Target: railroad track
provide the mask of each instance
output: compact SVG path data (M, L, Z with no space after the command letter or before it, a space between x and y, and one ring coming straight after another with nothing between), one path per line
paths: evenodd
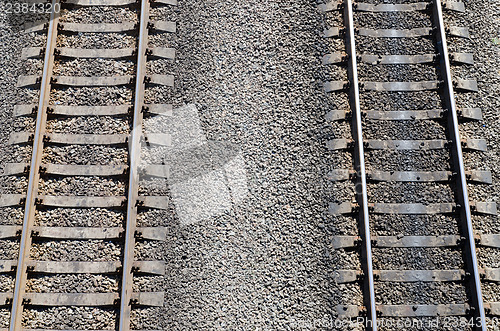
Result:
M464 3L439 1L400 3L354 2L347 0L323 3L318 7L328 15L343 15L344 26L328 26L324 37L345 40L345 48L324 56L323 65L347 67L347 81L326 81L324 87L326 92L336 94L349 93L349 110L333 109L326 116L328 121L351 121L352 137L328 140L327 146L333 153L349 149L353 150L353 167L349 169L335 169L328 176L334 182L354 180L357 194L355 201L338 201L330 203L329 212L336 217L352 214L358 215L359 235L333 236L332 248L347 251L360 248L362 269L338 270L335 276L336 283L352 283L362 280L364 305L344 304L336 306L337 317L349 319L366 314L365 325L372 330L397 328L396 324L412 319L416 324L400 324L409 329L432 329L437 318L441 319L438 329L487 329L486 318L497 317L499 302L483 302L481 282L499 282L499 268L484 268L478 266L476 242L482 246L499 247L498 236L475 233L471 215L496 215L496 203L484 201L469 201L467 183L492 184L490 171L464 168L462 151L486 151L487 142L476 137L461 138L459 131L460 121L481 120L481 109L459 108L455 103L455 93L472 93L478 90L476 81L452 78L450 64L473 65L472 55L461 53L448 54L446 37L468 38L467 27L444 26L442 10L465 11Z
M52 0L53 9L61 5L61 12L53 12L48 23L30 25L26 32L47 34L46 47L32 47L22 50L25 59L43 59L43 73L19 77L17 87L39 92L38 103L17 105L14 111L16 117L33 118L34 130L13 133L9 142L16 146L33 146L29 162L10 163L5 166L3 176L26 178L27 190L21 193L0 195L0 207L22 211L22 222L0 226L1 239L18 244L17 259L2 260L0 271L15 278L12 292L1 293L0 303L10 311L10 330L33 329L73 329L92 328L128 330L161 328L159 319L153 316L153 322L143 322L143 315L164 305L163 287L150 285L165 275L164 261L141 251L148 247L153 250L167 237L165 227L138 221L141 210L168 210L168 195L145 195L140 180L149 176L167 178L168 170L164 164L140 165L141 148L145 143L155 146L169 146L170 138L167 133L143 133L142 121L145 116L169 116L173 108L168 104L147 102L145 95L149 88L169 89L173 87L173 75L148 73L147 63L153 60L170 62L176 54L173 48L150 46L147 35L153 34L158 38L168 39L177 28L174 22L150 19L151 2L130 0ZM83 282L82 278L93 280L95 287L85 288L73 285L61 291L55 286L40 286L48 283ZM52 320L63 311L71 311L76 307L76 316L88 315L84 323L74 326L75 316L69 316L50 324L43 320ZM176 5L176 0L156 0L152 6L159 9ZM84 41L89 36L101 40L100 46ZM100 159L92 159L92 152L101 155ZM92 312L103 315L96 320ZM113 46L118 39L121 46Z

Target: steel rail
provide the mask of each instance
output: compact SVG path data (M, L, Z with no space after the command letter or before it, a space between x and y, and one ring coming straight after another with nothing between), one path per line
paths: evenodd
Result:
M140 158L140 139L142 132L142 127L143 115L142 108L144 104L145 77L146 71L146 54L149 14L149 0L142 0L141 5L140 28L139 27L135 91L133 122L132 130L129 140L129 154L130 172L129 176L125 232L125 239L121 288L119 322L119 330L130 330L131 299L133 288L133 277L132 268L134 256L136 223L137 215L138 181L139 177L138 170L138 162Z
M440 66L444 80L444 85L445 99L449 107L448 112L448 128L450 133L450 137L453 142L452 147L452 154L455 170L457 173L457 186L459 203L461 206L460 213L463 229L467 242L466 256L471 275L469 279L470 283L475 318L480 318L481 326L479 329L486 331L485 317L485 313L481 288L480 275L478 268L478 264L471 215L463 156L458 123L458 118L451 74L450 63L444 23L442 13L442 5L440 0L435 0L433 3L433 19L438 28L436 35L439 54L440 52ZM476 326L476 319L474 324Z
M361 183L361 191L357 193L357 199L360 207L359 218L361 233L363 240L363 251L365 266L365 289L368 293L365 297L365 303L371 323L369 329L377 331L377 321L375 297L374 286L374 279L372 253L368 203L366 174L362 125L362 116L360 104L356 49L355 36L355 31L353 19L353 7L352 0L345 0L344 13L344 19L347 26L346 37L346 50L349 58L348 63L348 71L350 86L349 90L353 124L352 127L353 136L355 140L354 156L355 164L357 168L357 189Z
M54 61L54 52L57 34L57 27L59 19L59 12L53 10L50 15L45 51L44 62L37 113L32 155L31 159L27 193L26 197L20 246L12 304L9 331L21 330L22 326L23 298L25 293L27 276L27 261L29 258L31 243L31 229L34 223L35 213L36 208L35 204L37 196L40 172L39 172L43 151L43 138L45 131L47 116L46 110L49 104L51 80ZM52 0L52 7L54 10L59 4L59 0Z

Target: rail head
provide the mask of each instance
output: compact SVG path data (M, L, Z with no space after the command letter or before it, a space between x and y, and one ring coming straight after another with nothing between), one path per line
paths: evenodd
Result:
M436 36L439 49L442 74L444 81L444 90L446 102L449 108L448 115L448 127L452 144L452 153L455 171L457 172L457 186L459 202L461 204L460 217L463 223L462 228L467 240L466 248L466 256L468 260L468 268L471 274L470 283L472 297L475 317L480 319L481 325L478 329L486 331L485 312L482 294L480 274L478 268L478 263L471 216L471 210L468 193L465 168L463 159L462 146L459 130L458 115L453 87L453 82L451 74L450 56L448 50L446 35L446 29L444 23L442 11L442 4L441 0L434 0L432 8L434 23L437 28Z
M144 97L146 70L146 54L148 33L149 13L150 4L148 0L141 0L139 32L138 37L138 46L133 117L133 123L129 143L129 178L126 215L125 230L125 243L124 247L120 303L119 322L119 330L130 330L130 320L131 308L130 303L133 293L133 276L132 271L134 256L138 193L139 177L138 168L140 153L143 114L142 109L144 102Z
M352 116L352 126L353 137L355 141L354 155L355 163L358 173L358 179L361 189L358 193L358 201L360 208L359 218L361 233L363 240L363 254L365 265L365 290L367 293L365 301L367 306L369 321L370 330L377 331L377 320L375 296L372 253L367 190L366 172L364 154L364 147L362 125L362 114L360 105L359 84L357 68L357 59L353 10L353 4L352 0L345 0L344 7L344 23L346 26L346 51L348 55L348 72L350 84L349 90Z

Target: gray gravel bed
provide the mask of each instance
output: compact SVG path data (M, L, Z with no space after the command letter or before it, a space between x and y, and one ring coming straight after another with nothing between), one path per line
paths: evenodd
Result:
M108 241L96 240L64 240L60 241L46 241L34 242L31 247L30 256L31 259L45 261L115 261L121 259L121 244Z
M72 134L76 133L81 134L126 134L130 132L129 120L127 118L123 118L107 116L88 116L83 117L73 117L59 118L47 121L46 131L52 133L67 133Z
M433 39L431 38L376 38L365 36L356 36L356 47L359 54L395 55L399 55L401 54L408 55L431 54L437 54Z
M335 182L327 181L324 188L326 194L330 196L332 202L341 202L350 201L355 194L355 185L353 182L349 181Z
M35 118L30 116L21 116L23 117L18 117L12 120L12 132L15 132L30 131L34 132L35 128L36 122Z
M369 183L367 188L368 192L368 198L370 202L401 203L437 203L454 202L454 193L449 184L427 183L420 183L410 182L406 183L398 182L380 182L378 183Z
M118 196L125 195L125 184L123 180L118 179L92 176L93 177L79 177L75 176L73 177L47 177L41 180L39 186L39 191L47 195L70 196Z
M0 176L0 194L21 194L26 193L28 184L28 179L23 176Z
M489 184L474 183L470 182L468 184L469 200L472 201L492 201L489 199L485 197L494 197L496 192L494 186ZM476 169L481 168L480 165L479 167L469 168L470 169Z
M165 307L140 307L136 308L132 308L131 313L131 329L136 330L164 330L168 329L164 322L166 311Z
M63 76L82 76L86 77L103 76L135 75L135 66L133 61L127 60L113 60L94 58L96 59L82 59L60 60L55 62L54 67L53 74Z
M175 39L171 33L165 33L153 31L151 31L148 36L148 47L161 47L172 48L177 49L179 45L177 44Z
M348 216L343 215L337 216L326 214L322 222L318 224L318 228L325 232L328 236L341 235L349 235L354 236L359 235L358 222L354 217Z
M330 257L322 257L327 240L324 231L315 224L326 213L326 195L317 188L325 174L319 171L332 160L322 140L315 139L324 127L324 116L331 107L347 107L340 99L325 96L320 87L325 68L319 65L321 56L328 51L321 47L321 15L313 5L295 1L286 3L251 1L226 3L185 1L179 5L177 44L183 46L177 48L175 100L169 99L170 93L151 95L157 99L176 105L195 103L208 139L230 140L242 145L249 182L249 198L242 204L237 204L228 212L191 225L178 227L165 252L168 272L166 285L168 299L165 329L246 329L250 328L285 329L292 317L319 318L332 312L331 287L325 286L335 261L344 266L359 264L359 256L350 257L343 253L332 253ZM195 268L193 279L179 272L186 268ZM249 275L234 279L234 273ZM357 292L348 292L354 302ZM338 159L351 158L347 152ZM206 280L197 276L207 274ZM263 274L252 270L265 270Z
M464 284L452 282L414 282L410 283L384 282L377 281L375 287L375 297L378 304L386 304L390 305L409 304L457 304L466 303L468 300Z
M42 31L43 32L31 32L26 34L22 33L19 37L21 37L25 40L23 40L24 44L22 43L16 46L29 47L45 47L46 45L47 37L46 33ZM16 55L17 59L15 60L20 60L20 56L21 52L17 52ZM20 51L22 48L17 49ZM14 29L15 32L18 29Z
M156 86L150 85L152 86L147 86L144 96L145 103L152 104L172 104L172 97L175 91L171 87L163 86Z
M360 283L356 283L337 284L333 281L329 284L325 284L325 286L332 289L331 292L330 303L333 307L333 305L356 305L363 306L362 295L362 287Z
M321 173L326 177L329 171L329 170L340 169L353 169L353 161L352 157L353 157L351 152L343 151L331 151L325 158L327 162L325 168Z
M437 91L402 92L387 92L365 91L361 91L360 95L361 109L364 110L378 110L380 111L385 110L389 111L394 110L394 111L401 110L418 110L443 109L441 97Z
M463 268L462 248L445 248L441 247L437 248L377 248L373 247L373 261L374 269L389 270L441 270L458 269Z
M472 217L473 225L474 229L479 230L483 233L487 234L491 234L500 233L500 223L499 223L496 215L472 215Z
M483 297L485 302L499 302L500 300L500 285L499 283L491 282L483 282L482 285L482 289Z
M323 116L327 114L329 110L346 109L350 109L348 95L347 93L330 93L327 99L322 102L321 106L325 108L325 111ZM323 80L320 81L323 82Z
M68 164L111 165L126 164L128 161L128 153L126 149L121 147L98 146L86 145L71 145L67 146L48 146L44 148L43 162L52 163Z
M153 3L150 9L149 18L153 21L158 21L165 20L177 22L178 12L178 6L166 5L164 5L160 3Z
M328 27L343 27L344 25L344 20L342 11L333 11L329 12L323 13L325 22ZM332 38L335 39L343 39L341 38Z
M147 73L148 74L171 74L174 70L175 63L171 60L165 59L154 59L147 61L146 67Z
M78 307L53 307L51 308L26 308L23 312L23 327L30 328L57 329L66 330L70 329L81 330L87 329L102 330L111 330L115 329L117 313L114 309L110 308Z
M433 26L430 15L427 12L414 11L410 12L384 12L380 13L360 12L355 13L354 17L355 27L359 28L382 29L407 29L431 27Z
M148 260L152 260L159 261L163 260L165 255L166 244L162 242L152 241L147 241L137 241L136 243L135 250L134 259L139 261L144 260L144 261Z
M106 293L119 291L119 275L108 275L78 274L61 274L59 275L47 275L35 276L28 279L26 289L27 292L44 293Z
M456 217L445 215L394 215L370 214L371 230L372 235L388 236L407 235L440 235L459 234L458 221Z
M51 226L100 227L115 227L122 226L124 218L124 212L117 210L113 210L101 208L80 209L72 208L50 208L48 209L38 209L36 212L36 219L35 224L38 226Z
M327 69L324 71L320 77L321 80L326 82L327 81L346 81L348 80L348 76L346 68L347 67L335 65L330 65L324 68ZM336 98L340 93L331 93L331 97L335 97Z
M31 88L23 88L17 90L17 99L16 101L9 110L10 115L15 104L37 104L38 102L39 94L39 90ZM16 80L17 82L17 77Z
M478 51L474 49L474 44L469 42L468 40L463 38L450 36L447 36L447 41L449 48L449 52L466 52L474 54ZM461 22L463 23L457 25L463 27L465 23ZM467 24L467 28L471 26L471 24ZM489 39L491 40L487 40L487 42L493 40Z
M490 268L500 268L500 261L498 258L498 249L493 248L489 247L481 247L481 248L477 250L477 254L478 262L479 266L483 268L487 267Z
M111 23L134 22L138 22L138 14L134 9L122 7L109 6L92 6L88 7L80 7L69 10L67 9L61 9L60 18L61 23L67 22L91 24L92 23Z
M363 122L363 133L365 139L379 139L384 140L388 139L401 140L417 140L440 139L446 139L445 127L440 123L436 121L428 120L395 121L382 121L365 119Z
M14 277L11 275L0 275L0 289L1 287L0 293L7 292L11 292L11 294L14 290L15 277Z
M4 328L8 328L9 327L10 319L10 309L8 308L1 308L0 311L0 327Z
M93 87L73 88L70 87L66 88L59 88L56 90L51 90L51 99L50 104L71 105L99 106L112 105L118 105L131 104L132 98L132 90L127 87Z
M358 252L350 250L340 249L335 249L332 247L328 247L330 248L325 249L322 255L323 260L327 263L333 266L337 266L338 269L359 270L361 269L360 261L360 257Z
M476 169L481 170L479 169L486 170L494 170L488 166L490 165L489 161L491 157L491 154L480 151L463 150L464 165L466 169L472 169L470 170ZM473 138L478 136L474 135Z
M171 227L175 226L175 217L174 219L175 212L174 208L167 210L159 210L155 209L141 210L138 215L136 223L137 223L137 226L145 226L143 227L152 226L168 226L170 231Z
M335 122L330 122L325 128L323 132L324 135L330 139L336 139L343 138L350 139L352 136L350 123L346 121L333 121Z
M31 159L32 150L32 146L25 144L26 145L12 146L8 146L10 147L3 149L6 153L6 155L4 159L3 160L6 164L7 162L12 163L16 163L29 162Z
M160 292L164 291L164 281L165 281L163 276L134 276L133 285L133 292Z
M16 163L29 162L31 159L31 155L32 147L29 145L22 145L18 146L10 146L9 148L5 148L6 154L5 158L2 160L5 162Z
M38 58L36 59L27 59L24 64L25 64L23 68L23 74L26 75L37 75L41 76L42 75L43 67L44 63L43 58Z
M384 171L427 171L450 170L450 157L447 150L439 150L417 151L415 150L407 151L371 150L373 151L366 151L365 154L366 165L367 169L374 169ZM418 163L414 161L418 159Z
M142 179L139 184L140 185L139 190L139 195L151 195L166 196L170 196L170 192L167 179L155 178L149 179Z
M17 260L19 252L19 243L15 240L2 239L1 241L0 239L0 260Z
M361 62L358 65L358 74L360 82L369 81L387 82L392 81L401 81L406 82L431 80L438 80L439 78L438 71L433 66L420 64L414 65L403 65L399 64L385 65L374 65Z
M133 35L129 35L121 33L81 33L74 35L58 34L57 47L69 47L73 48L96 49L109 49L132 48L136 48L136 39Z
M19 225L22 224L22 221L24 213L24 208L20 207L3 207L1 208L0 209L0 225L11 225L15 224Z

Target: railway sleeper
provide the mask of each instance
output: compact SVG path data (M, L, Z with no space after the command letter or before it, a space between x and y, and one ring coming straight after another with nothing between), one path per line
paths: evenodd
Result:
M479 268L481 279L494 282L500 282L500 268L482 268L484 269Z
M50 274L112 274L122 272L122 261L37 261L32 260L27 262L27 267L31 273ZM133 261L133 269L134 273L156 275L165 275L165 262L161 261ZM0 273L6 273L14 271L17 267L17 260L0 260Z
M436 29L432 28L424 28L402 29L379 29L359 28L355 31L361 36L380 38L408 38L425 37L429 37L433 35ZM470 38L469 29L466 27L449 26L446 30L447 34L453 37L466 38Z
M435 80L433 81L400 82L381 82L365 81L359 83L359 87L366 91L385 92L412 92L419 91L438 90L444 82ZM477 80L470 80L456 79L453 84L456 89L467 92L477 92L478 90ZM326 93L346 90L349 86L349 81L329 81L322 84Z
M68 23L58 23L58 31L64 31L78 33L120 33L133 31L138 29L138 25L133 22L111 23Z
M101 48L97 49L72 48L68 47L59 47L55 49L55 55L70 58L93 58L116 59L127 58L136 56L136 48L106 49ZM146 49L146 55L160 58L171 59L175 58L175 48L154 47ZM27 47L22 49L22 59L37 58L41 58L44 54L44 49L41 47Z
M392 248L396 247L403 248L426 247L455 247L461 245L465 239L458 235L442 235L438 236L372 236L372 241L371 243L373 247L386 248ZM334 249L349 248L355 248L360 246L362 242L361 238L358 236L333 236L331 243L331 247Z
M374 279L383 282L459 282L463 280L466 274L463 270L374 270ZM362 270L335 270L332 275L333 280L337 283L350 283L360 281L364 276Z
M122 76L105 76L95 77L73 76L52 76L51 81L51 85L56 85L78 87L105 87L131 85L135 82L134 76L128 75ZM145 77L145 83L159 85L170 86L174 86L174 75L167 75L153 74ZM25 87L39 85L41 81L41 77L36 75L30 75L26 76L19 76L16 87Z
M368 207L371 213L378 214L411 215L421 215L444 214L455 214L460 206L454 203L433 203L429 204L417 203L369 203ZM355 213L359 210L359 206L355 203L349 202L345 202L335 203L331 202L328 209L330 214L336 216ZM472 201L470 204L472 212L489 215L497 215L497 207L495 202L478 202Z
M416 304L414 305L376 305L377 312L377 316L390 317L422 317L445 316L464 316L469 314L470 308L468 304L449 304L427 305Z
M363 54L357 57L359 61L367 64L378 65L412 64L432 64L438 61L440 55L436 54L405 55L383 55ZM458 64L467 64L474 65L473 55L470 53L450 53L450 59L453 63ZM324 62L330 58L324 59Z
M430 110L412 110L390 111L384 111L368 110L362 111L362 116L367 119L374 120L384 120L388 121L393 120L399 121L412 120L439 120L443 119L446 112L446 110L440 109L432 109ZM478 108L464 108L458 111L458 114L462 120L473 120L482 121L482 111ZM351 116L350 110L330 110L325 116L325 120L330 121L345 120Z
M500 302L488 302L484 303L485 310L488 315L500 316Z
M373 171L367 171L366 174L368 180L376 181L399 182L447 182L451 180L456 173L449 171L379 171L375 170ZM467 179L473 182L483 183L488 184L492 184L492 176L491 171L475 170L470 171L466 171ZM354 179L357 175L355 170L343 169L336 169L329 172L327 178L332 181L342 181Z
M138 0L62 0L61 2L64 4L68 4L78 6L83 6L81 7L88 6L125 6L137 4ZM177 5L177 0L153 0L152 2L156 3L160 3L168 5Z
M475 238L478 245L484 246L487 247L500 248L500 234L477 234Z
M25 293L23 297L23 304L31 306L46 306L50 307L73 306L114 306L118 305L120 298L118 293ZM130 304L139 306L162 307L164 302L164 292L133 292ZM10 305L13 297L12 293L7 292L5 293L0 293L0 305L6 306Z
M420 2L405 4L373 4L358 2L353 5L353 9L357 11L376 12L401 12L424 11L430 9L431 3L429 2ZM329 1L324 4L320 4L318 7L319 10L323 12L328 12L342 9L343 1ZM444 1L442 6L446 9L459 12L465 12L465 6L463 2L459 1Z
M447 148L449 142L446 140L440 140L436 139L432 140L385 140L369 139L364 141L364 147L369 150L434 150ZM353 147L354 141L351 139L342 138L338 139L332 139L326 142L326 147L330 150L336 150L349 149ZM487 142L483 139L464 139L462 142L462 147L466 149L487 152Z
M103 239L118 239L123 237L124 231L123 227L113 227L109 228L99 227L56 227L36 226L31 228L31 235L34 237L48 239L69 239L80 240ZM135 233L136 238L159 241L166 241L167 232L165 227L137 227ZM0 228L0 239L13 238L18 237L21 233L22 227L15 225L2 225Z
M125 203L125 197L115 196L94 197L86 196L57 196L39 195L36 200L37 205L52 207L75 208L122 208ZM139 196L137 199L137 204L139 207L148 208L168 210L170 207L170 198L167 196ZM26 196L23 194L0 194L0 208L20 206L25 203Z
M137 0L64 0L60 1L64 4L67 4L79 6L125 6L135 4L137 3Z
M92 106L74 106L52 105L47 108L47 114L51 115L66 116L112 116L129 115L133 109L133 105ZM172 116L172 105L166 104L146 104L143 109L143 111L151 115L157 115ZM34 115L37 111L37 106L33 104L32 105L26 104L24 105L15 105L13 115L16 117Z

